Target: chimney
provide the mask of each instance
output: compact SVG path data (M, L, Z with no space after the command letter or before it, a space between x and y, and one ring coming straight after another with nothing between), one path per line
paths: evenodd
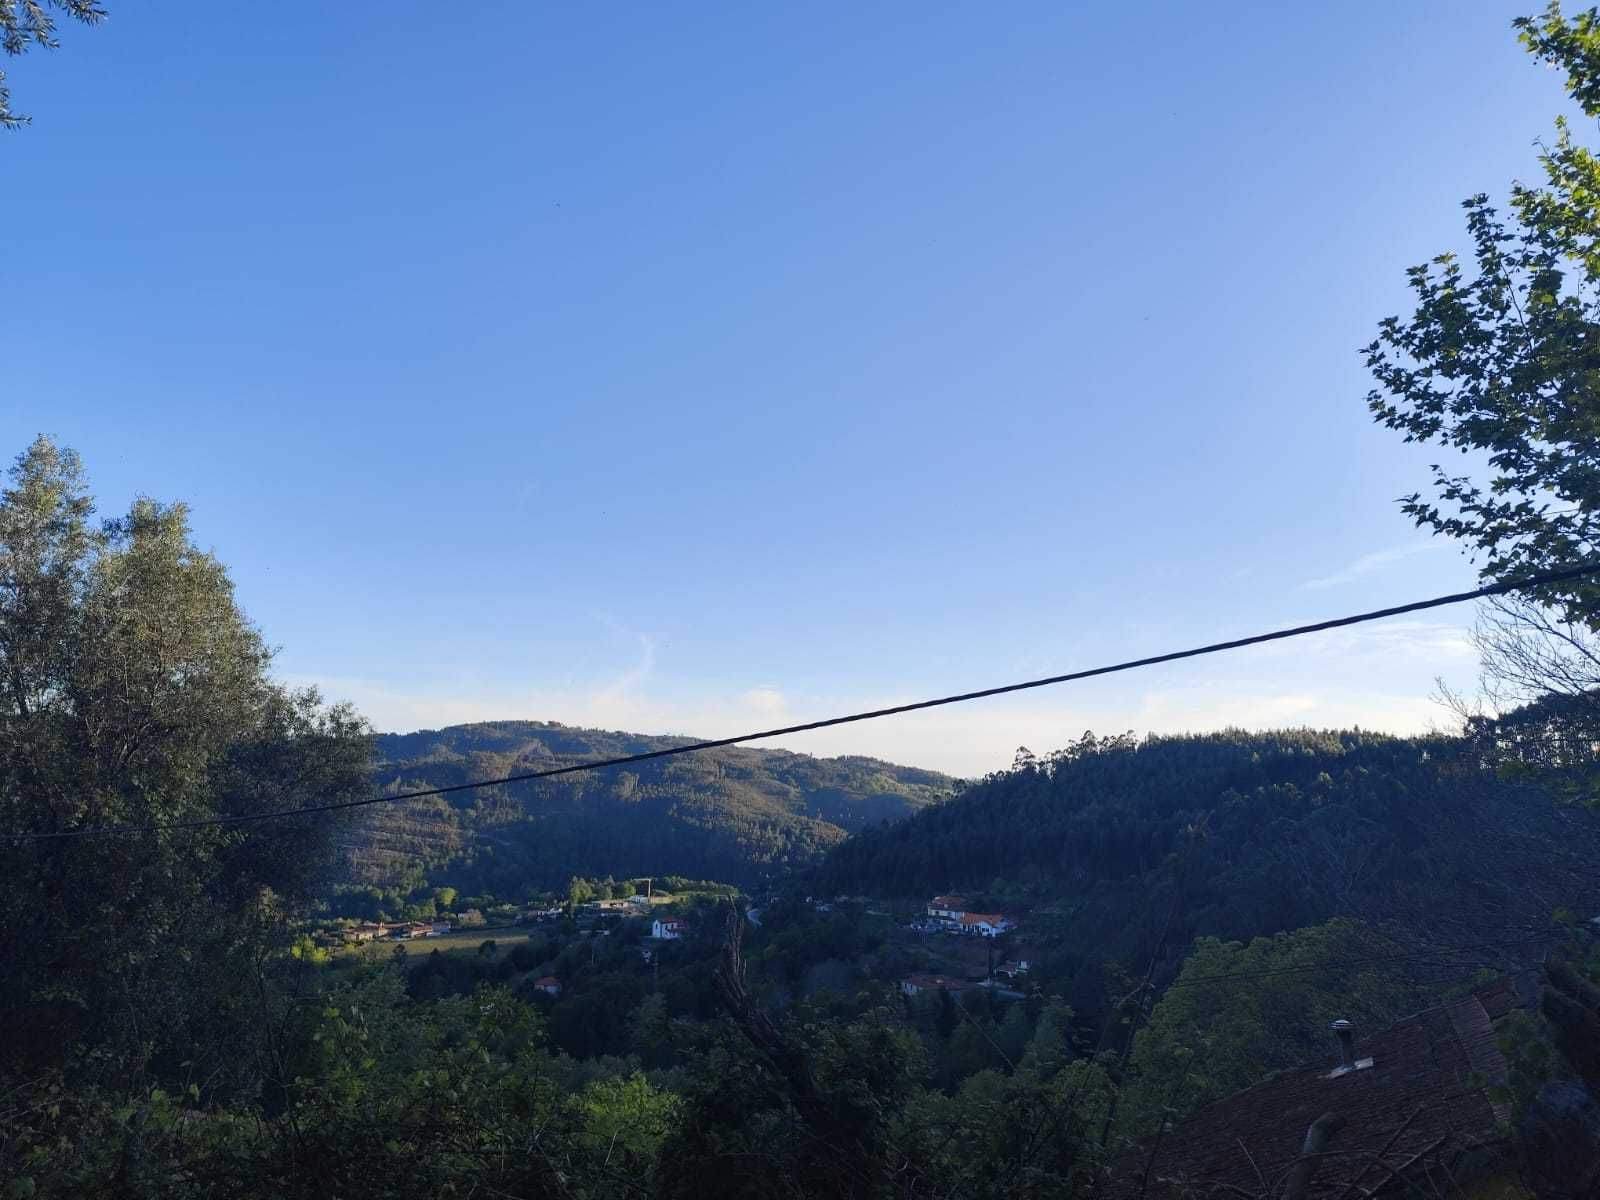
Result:
M1357 1066L1353 1052L1354 1026L1350 1021L1341 1018L1332 1022L1330 1027L1340 1043L1342 1061L1341 1065L1344 1070L1353 1070Z

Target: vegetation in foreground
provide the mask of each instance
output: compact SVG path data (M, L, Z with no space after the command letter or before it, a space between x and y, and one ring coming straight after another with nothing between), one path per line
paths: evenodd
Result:
M355 716L273 686L263 643L235 607L221 566L189 544L181 511L142 502L127 518L95 529L76 459L42 440L20 458L0 508L13 585L7 597L7 821L42 832L128 825L114 836L30 840L8 849L2 891L9 968L0 982L17 1035L0 1046L0 1154L11 1195L446 1196L465 1186L508 1195L1051 1196L1091 1190L1150 1129L1313 1049L1301 1031L1337 1009L1376 1024L1404 1013L1477 964L1473 957L1353 975L1338 964L1394 946L1371 922L1346 916L1286 933L1354 894L1299 864L1320 905L1265 900L1288 846L1366 867L1363 894L1401 898L1437 823L1427 817L1476 773L1488 796L1506 798L1476 745L1306 734L1082 743L1043 763L1026 761L959 800L841 848L822 872L882 894L931 880L942 831L982 818L939 882L980 879L1003 846L1018 880L984 885L1024 920L997 948L1038 958L1018 986L905 994L899 983L922 972L976 970L975 943L910 931L893 904L806 900L798 883L759 897L760 925L730 919L736 888L675 878L671 902L614 910L642 881L572 878L535 924L453 929L450 949L421 938L336 950L318 944L338 863L336 828L314 821L170 828L150 824L292 806L299 797L363 795L370 739ZM334 902L427 905L433 918L501 903L426 881L412 894L333 891ZM1142 986L1187 959L1199 975L1267 972L1250 989L1154 994ZM1097 897L1099 957L1065 934L1081 896ZM1138 936L1150 907L1182 915L1153 936ZM1213 1067L1196 1070L1193 1048L1211 1042L1231 1048ZM675 939L650 937L663 914L682 923ZM1171 797L1215 811L1203 823Z
M1314 1050L1306 1033L1337 1012L1376 1024L1458 989L1534 935L1576 963L1550 965L1539 1010L1504 1028L1505 1098L1526 1148L1549 1147L1562 1115L1600 1111L1600 1000L1586 920L1561 913L1568 882L1547 864L1585 851L1578 808L1562 833L1538 823L1536 797L1594 800L1600 592L1592 581L1544 590L1485 632L1489 672L1525 705L1473 714L1463 738L1408 742L1336 734L1084 743L986 782L960 801L838 849L818 877L876 892L971 884L1025 910L1041 965L1018 998L964 988L898 993L892 980L928 952L868 905L765 896L754 929L707 900L684 911L686 934L648 944L638 923L557 926L506 948L487 936L475 955L410 953L337 966L306 932L335 875L334 825L321 819L248 825L182 823L365 794L372 740L357 716L272 682L269 651L237 608L223 567L190 543L183 509L146 502L97 527L76 458L42 438L21 456L0 503L0 818L33 837L8 842L1 877L0 1173L8 1196L1075 1196L1127 1188L1142 1138ZM1371 349L1374 416L1411 439L1487 453L1491 478L1482 484L1441 471L1406 506L1415 521L1478 550L1491 579L1596 553L1595 253L1600 163L1563 128L1541 159L1545 182L1514 190L1509 218L1478 197L1467 204L1475 273L1446 255L1412 272L1417 314L1385 323ZM1518 25L1535 56L1558 65L1588 118L1600 117L1600 14L1564 19L1556 8ZM1509 897L1526 897L1527 939L1442 943L1441 921L1473 924ZM1494 863L1470 858L1464 827L1489 844Z

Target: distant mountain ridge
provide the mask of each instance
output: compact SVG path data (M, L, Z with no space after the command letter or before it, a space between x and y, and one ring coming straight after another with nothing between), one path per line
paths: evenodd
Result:
M376 806L346 842L354 881L391 887L426 872L432 880L502 895L563 886L570 876L675 874L747 883L777 869L811 862L852 832L916 812L951 795L959 782L941 774L864 757L820 758L781 750L729 747L621 767ZM385 794L419 790L685 745L695 739L575 728L551 722L505 721L376 736L374 779Z

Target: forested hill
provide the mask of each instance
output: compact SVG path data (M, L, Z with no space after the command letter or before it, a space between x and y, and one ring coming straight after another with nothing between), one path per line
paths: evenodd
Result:
M748 883L777 867L808 862L853 831L917 811L951 794L957 782L940 774L860 757L823 759L785 751L732 747L547 780L472 790L443 797L375 806L349 846L356 881L393 886L427 870L433 880L512 897L529 888L563 888L569 876L676 874ZM492 722L376 738L376 780L384 793L411 791L665 748L693 740L571 728L552 723Z
M979 781L950 802L889 827L866 831L833 849L814 873L823 892L908 897L962 891L1038 914L1027 924L1050 935L1062 958L1083 964L1149 951L1179 880L1183 890L1169 943L1179 954L1197 934L1244 937L1310 925L1341 914L1396 920L1461 942L1481 940L1518 921L1546 928L1554 908L1583 900L1600 906L1592 865L1600 846L1593 814L1561 805L1546 792L1501 781L1480 766L1464 743L1448 738L1404 739L1359 732L1230 733L1082 741L1061 753Z

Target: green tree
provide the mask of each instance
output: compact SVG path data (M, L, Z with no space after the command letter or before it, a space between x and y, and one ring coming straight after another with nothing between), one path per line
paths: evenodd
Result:
M1508 213L1501 213L1483 193L1464 201L1472 252L1471 269L1451 252L1407 272L1417 305L1411 318L1388 317L1364 353L1377 382L1367 401L1376 420L1411 440L1481 458L1487 479L1435 464L1430 495L1420 491L1402 500L1404 510L1419 526L1458 540L1479 557L1484 577L1501 580L1591 559L1600 548L1600 191L1600 161L1559 118L1554 142L1539 153L1542 182L1512 187ZM1565 72L1567 90L1590 120L1600 116L1600 20L1594 8L1568 20L1553 2L1542 18L1521 18L1514 24L1532 56ZM1600 578L1548 588L1537 597L1592 630L1600 629Z
M1033 1036L1033 1025L1025 1008L1020 1004L1011 1004L995 1035L995 1041L1000 1053L1004 1054L1010 1064L1015 1065L1021 1062Z
M55 22L52 9L59 9L72 18L88 25L98 24L107 15L96 0L10 0L0 4L0 47L8 56L17 56L34 47L54 49L58 44L55 34ZM0 128L13 128L28 123L30 118L11 111L4 72L0 72Z
M668 1007L664 995L653 993L644 998L635 1009L629 1019L628 1038L628 1049L645 1061L648 1067L670 1047L671 1032Z
M1352 920L1338 920L1244 943L1198 938L1177 979L1163 995L1135 1039L1131 1060L1132 1080L1124 1089L1118 1124L1131 1137L1150 1132L1162 1116L1183 1116L1205 1103L1248 1087L1268 1074L1325 1055L1332 1061L1336 1049L1327 1028L1333 1019L1346 1018L1367 1029L1380 1028L1423 1006L1433 994L1432 986L1410 982L1385 955L1394 956L1398 948ZM1338 966L1373 959L1371 967Z
M1541 147L1537 182L1513 185L1505 213L1481 193L1464 202L1472 248L1470 268L1449 252L1407 272L1417 305L1411 318L1389 317L1365 352L1377 384L1367 398L1375 419L1410 440L1460 452L1477 470L1433 465L1431 494L1412 493L1401 504L1419 526L1460 541L1479 561L1483 577L1502 580L1592 560L1600 550L1600 188L1600 158L1558 117L1553 142ZM1485 700L1495 713L1523 710L1509 723L1484 716L1474 704L1456 702L1465 727L1486 757L1508 771L1536 777L1559 795L1600 806L1596 745L1600 740L1600 577L1590 577L1492 601L1483 607L1475 637L1482 659ZM1566 89L1589 122L1600 116L1600 14L1593 8L1568 19L1554 0L1541 17L1522 17L1514 23L1530 55L1564 73Z
M261 1148L246 1174L246 1189L211 1186L210 1194L329 1196L369 1200L453 1194L465 1180L491 1194L599 1196L613 1194L603 1168L620 1164L642 1180L646 1167L631 1156L637 1147L650 1145L654 1092L636 1084L574 1097L541 1047L542 1030L538 1014L504 988L483 988L474 993L421 1004L406 997L401 971L386 970L333 990L319 1005L298 1007L285 1071L293 1078L286 1117L272 1127L275 1143ZM642 1127L606 1161L601 1131L614 1132L624 1111L639 1116ZM190 1169L213 1167L203 1160Z
M574 1102L582 1116L580 1144L596 1156L615 1166L624 1178L637 1180L648 1175L661 1144L672 1127L681 1104L676 1096L657 1090L641 1074L605 1079L589 1085Z
M288 944L286 918L325 881L335 824L327 818L174 828L158 826L354 798L367 793L367 734L349 709L324 707L315 693L286 691L268 676L272 653L238 608L223 564L191 544L185 508L142 499L123 517L97 527L78 456L40 437L17 459L0 499L0 828L46 838L6 842L0 856L0 1008L7 1013L11 1034L0 1043L0 1082L16 1073L66 1069L75 1078L129 1087L178 1071L218 1086L244 1079L257 980L269 949ZM114 835L78 836L79 830L130 825Z
M851 1024L828 1023L786 1029L783 1036L802 1039L808 1084L804 1096L740 1036L721 1029L695 1061L676 1126L663 1143L658 1169L661 1196L709 1200L764 1197L804 1200L817 1196L867 1198L901 1195L908 1165L894 1127L927 1067L916 1039L882 1012Z
M1101 1156L1094 1141L1115 1090L1102 1064L1081 1059L1044 1075L1025 1069L1009 1075L990 1069L968 1078L953 1097L927 1091L912 1098L895 1127L896 1140L907 1160L906 1174L914 1172L929 1194L1000 1200L1013 1197L1059 1198L1096 1194Z
M1041 1077L1048 1077L1061 1068L1071 1057L1070 1038L1073 1010L1056 1000L1045 1006L1036 1021L1032 1037L1021 1058L1021 1068Z
M594 898L595 892L593 884L589 880L574 876L569 883L568 890L567 909L570 916L578 907Z

